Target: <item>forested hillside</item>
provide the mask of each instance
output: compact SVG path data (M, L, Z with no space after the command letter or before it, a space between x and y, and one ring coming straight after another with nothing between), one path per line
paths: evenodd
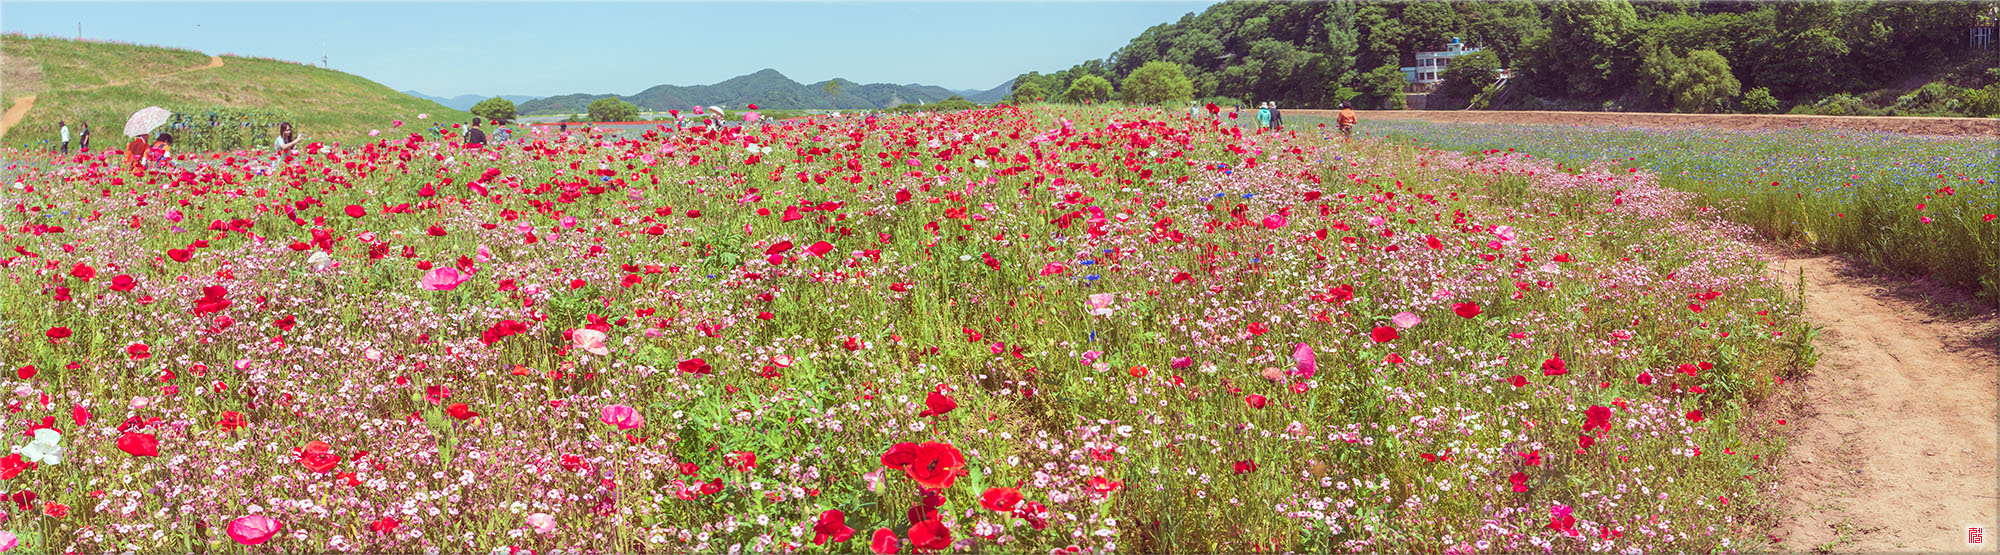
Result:
M1273 100L1289 106L1326 107L1348 99L1367 107L1400 107L1406 87L1400 68L1415 65L1417 52L1440 50L1455 37L1484 51L1456 59L1435 92L1433 106L1560 109L1856 113L1984 115L2000 112L2000 73L1994 51L1971 48L1967 28L2000 15L1990 2L1732 2L1677 0L1638 3L1624 0L1337 2L1226 2L1147 30L1110 56L1049 74L1032 72L1018 77L1011 100L1062 99L1076 80L1092 74L1117 84L1150 61L1178 64L1192 85L1193 99L1222 98L1243 104ZM1500 67L1512 69L1509 95L1488 89Z

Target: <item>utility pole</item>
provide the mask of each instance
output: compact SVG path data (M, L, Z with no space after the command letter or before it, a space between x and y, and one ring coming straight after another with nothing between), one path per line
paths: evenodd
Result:
M77 24L78 29L77 32L77 37L79 41L82 39L81 26L80 20Z
M322 67L331 69L327 61L327 54L326 39L323 38L322 41L323 52L322 59Z

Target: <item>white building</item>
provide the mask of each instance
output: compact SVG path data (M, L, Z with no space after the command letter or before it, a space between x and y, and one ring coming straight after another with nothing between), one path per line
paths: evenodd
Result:
M1453 37L1446 50L1430 52L1417 52L1416 57L1416 67L1401 67L1406 82L1423 85L1442 83L1443 73L1452 58L1480 51L1480 48L1466 48L1458 37Z

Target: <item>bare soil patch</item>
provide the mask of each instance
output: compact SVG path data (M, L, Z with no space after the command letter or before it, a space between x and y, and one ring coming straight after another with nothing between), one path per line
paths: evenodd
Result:
M1820 362L1808 377L1790 382L1767 406L1770 418L1788 418L1789 453L1779 466L1782 476L1777 494L1784 515L1773 533L1774 548L1785 551L1904 552L1975 551L1967 541L1967 526L1985 526L1988 536L2000 515L1999 423L1996 339L2000 339L2000 318L1964 293L1924 281L1871 275L1837 256L1783 259L1770 267L1789 288L1803 271L1805 318L1823 328L1814 342ZM1990 536L1983 551L1994 551Z

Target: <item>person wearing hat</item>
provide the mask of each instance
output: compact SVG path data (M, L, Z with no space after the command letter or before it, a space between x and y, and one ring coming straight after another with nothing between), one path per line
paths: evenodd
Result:
M1277 104L1274 102L1269 103L1270 117L1270 127L1274 130L1282 130L1282 117Z
M1259 103L1259 109L1257 115L1257 120L1259 128L1269 128L1271 121L1271 104L1268 102Z

